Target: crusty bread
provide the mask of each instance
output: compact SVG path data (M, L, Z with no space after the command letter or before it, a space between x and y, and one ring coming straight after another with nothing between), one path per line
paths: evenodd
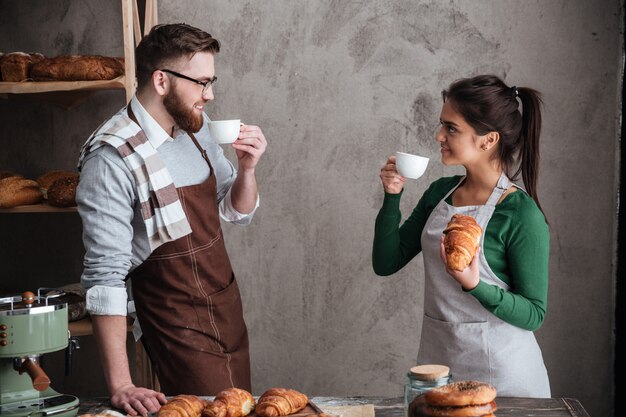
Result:
M21 177L23 176L19 174L12 171L6 170L0 170L0 179L2 179L12 177Z
M424 394L424 400L428 405L441 406L464 406L488 404L495 400L497 393L495 387L485 382L470 380L461 380L439 387L431 389ZM487 412L482 414L488 414Z
M39 203L42 199L42 195L38 183L34 181L20 177L7 177L9 178L0 179L0 208L10 208L22 205L27 205Z
M53 170L45 173L36 179L37 183L40 185L43 195L44 199L47 199L47 194L48 190L52 185L56 181L60 179L67 178L77 178L80 176L77 172L62 170Z
M47 58L33 65L31 72L31 77L36 81L79 81L102 80L110 80L118 77L124 74L124 66L123 61L119 58L107 57L96 55L63 55L55 57Z
M495 401L497 393L495 387L487 383L470 380L464 380L455 382L429 390L413 399L408 408L408 417L473 417L477 416L488 417L492 416L497 409L497 405Z
M447 264L448 268L459 271L463 271L469 264L472 260L479 245L482 232L481 228L472 216L458 214L454 214L443 233L445 234L444 244L447 258Z
M76 191L79 181L79 176L73 177L63 177L54 181L47 191L47 198L49 205L57 207L71 207L76 206Z
M12 52L4 55L0 58L0 70L2 74L2 81L7 82L20 82L30 79L30 73L33 65L44 59L44 55L36 53Z

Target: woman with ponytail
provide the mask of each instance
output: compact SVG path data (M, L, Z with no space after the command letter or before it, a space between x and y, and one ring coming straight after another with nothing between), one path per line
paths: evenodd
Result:
M423 253L425 277L424 313L418 363L436 363L448 365L455 380L471 379L491 383L501 396L534 397L550 397L549 381L540 350L533 333L543 324L547 306L549 239L549 228L538 199L537 184L541 122L541 96L531 88L508 86L496 76L483 75L456 81L443 91L443 103L436 140L441 144L441 157L443 165L459 165L465 168L465 175L441 178L430 185L407 220L401 225L400 201L405 180L396 170L395 157L390 157L380 172L384 193L384 201L376 220L373 248L373 268L378 275L391 275L402 268L419 253ZM470 265L460 272L447 267L442 233L454 213L472 215L483 230L479 247ZM521 175L525 188L512 183Z

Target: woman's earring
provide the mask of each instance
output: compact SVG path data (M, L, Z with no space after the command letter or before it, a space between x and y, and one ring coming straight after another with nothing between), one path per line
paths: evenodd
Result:
M489 148L487 146L486 144L482 144L481 147L482 150L485 151Z

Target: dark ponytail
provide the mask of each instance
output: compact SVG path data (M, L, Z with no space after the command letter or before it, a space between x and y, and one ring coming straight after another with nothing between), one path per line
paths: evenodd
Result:
M508 86L497 76L489 75L482 75L471 78L463 79L453 82L448 89L442 92L444 101L451 100L454 107L480 136L492 131L499 132L500 138L498 156L505 174L513 180L517 180L521 174L526 190L543 213L537 194L537 184L540 158L539 143L541 128L541 96L539 92L531 88ZM522 105L521 112L519 107L520 101ZM512 173L516 164L518 168Z

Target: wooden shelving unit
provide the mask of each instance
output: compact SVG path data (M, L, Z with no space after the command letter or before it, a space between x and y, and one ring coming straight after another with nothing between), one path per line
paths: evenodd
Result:
M126 102L130 101L135 92L136 87L135 76L135 65L134 48L158 21L158 13L157 0L145 0L144 29L142 33L137 0L121 0L122 8L122 24L124 47L125 74L112 80L94 81L33 82L0 82L0 98L4 98L34 100L42 102L50 102L65 108L70 108L78 104L96 92L104 90L125 90ZM43 203L12 208L0 208L0 213L35 213L58 212L76 212L76 208L58 208Z
M29 205L25 205L9 208L0 208L0 213L35 213L58 212L77 212L77 207L70 207L64 208L51 206L45 203L40 203L38 204Z
M34 82L0 82L0 97L7 98L14 95L28 95L35 100L50 101L68 108L79 103L90 95L100 90L124 89L126 94L126 103L131 99L135 91L135 68L134 49L141 39L142 35L138 9L137 0L121 0L124 44L125 74L113 80L97 81ZM144 35L158 22L157 5L157 0L145 0Z
M158 13L157 0L145 0L144 30L142 35L137 0L121 0L122 8L122 24L124 48L125 74L113 80L97 81L32 82L0 82L0 98L26 99L52 102L67 108L74 106L92 94L102 90L125 89L126 104L134 96L136 86L134 49L141 39L158 22ZM149 388L158 389L158 384L147 355L140 342L135 346L136 362L136 373L135 378L137 385ZM53 207L45 203L28 205L6 209L0 207L0 214L8 213L77 212L76 207L64 208ZM87 318L79 321L68 323L69 331L72 336L87 336L94 334L91 319ZM132 325L127 330L132 332Z

